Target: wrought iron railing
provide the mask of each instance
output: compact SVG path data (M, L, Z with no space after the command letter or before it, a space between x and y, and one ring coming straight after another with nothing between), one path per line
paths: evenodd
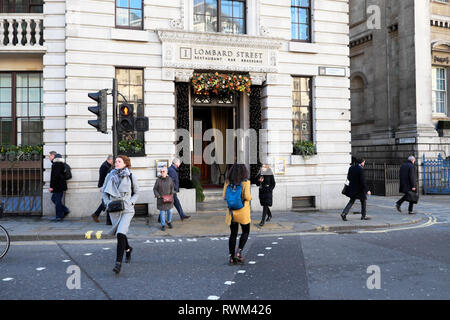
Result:
M450 194L450 157L444 160L440 153L437 159L426 159L425 154L423 157L423 168L424 190L424 194Z
M1 181L0 185L1 203L3 207L4 214L9 215L34 216L38 216L42 215L42 198L43 182L42 175L43 171L42 164L42 159L32 161L18 160L12 161L6 160L0 161L0 175Z

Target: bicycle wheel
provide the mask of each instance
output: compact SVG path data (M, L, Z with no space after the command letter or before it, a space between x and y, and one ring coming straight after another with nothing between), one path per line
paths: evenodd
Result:
M8 233L5 228L3 228L0 224L0 259L4 257L8 251L10 246L10 237Z

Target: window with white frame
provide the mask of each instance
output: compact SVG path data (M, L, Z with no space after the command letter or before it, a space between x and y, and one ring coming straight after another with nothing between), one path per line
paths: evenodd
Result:
M442 67L432 67L432 84L433 112L447 114L447 69Z

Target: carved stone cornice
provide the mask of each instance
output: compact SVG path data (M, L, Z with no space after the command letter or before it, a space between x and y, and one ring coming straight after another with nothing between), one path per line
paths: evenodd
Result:
M255 36L236 34L215 33L201 32L191 32L176 30L168 30L162 29L157 31L158 35L162 43L172 42L175 43L186 43L190 44L194 43L199 44L212 44L222 46L227 46L247 48L262 48L266 49L279 50L286 41L280 38Z

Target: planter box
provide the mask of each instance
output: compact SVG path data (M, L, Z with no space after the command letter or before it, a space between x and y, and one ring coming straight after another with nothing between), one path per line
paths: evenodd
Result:
M319 163L319 157L316 155L311 156L307 156L306 158L301 155L291 155L291 162L290 164L294 166L297 165L318 165Z
M12 161L2 160L4 161L0 161L0 168L3 169L41 169L42 165L42 161Z

